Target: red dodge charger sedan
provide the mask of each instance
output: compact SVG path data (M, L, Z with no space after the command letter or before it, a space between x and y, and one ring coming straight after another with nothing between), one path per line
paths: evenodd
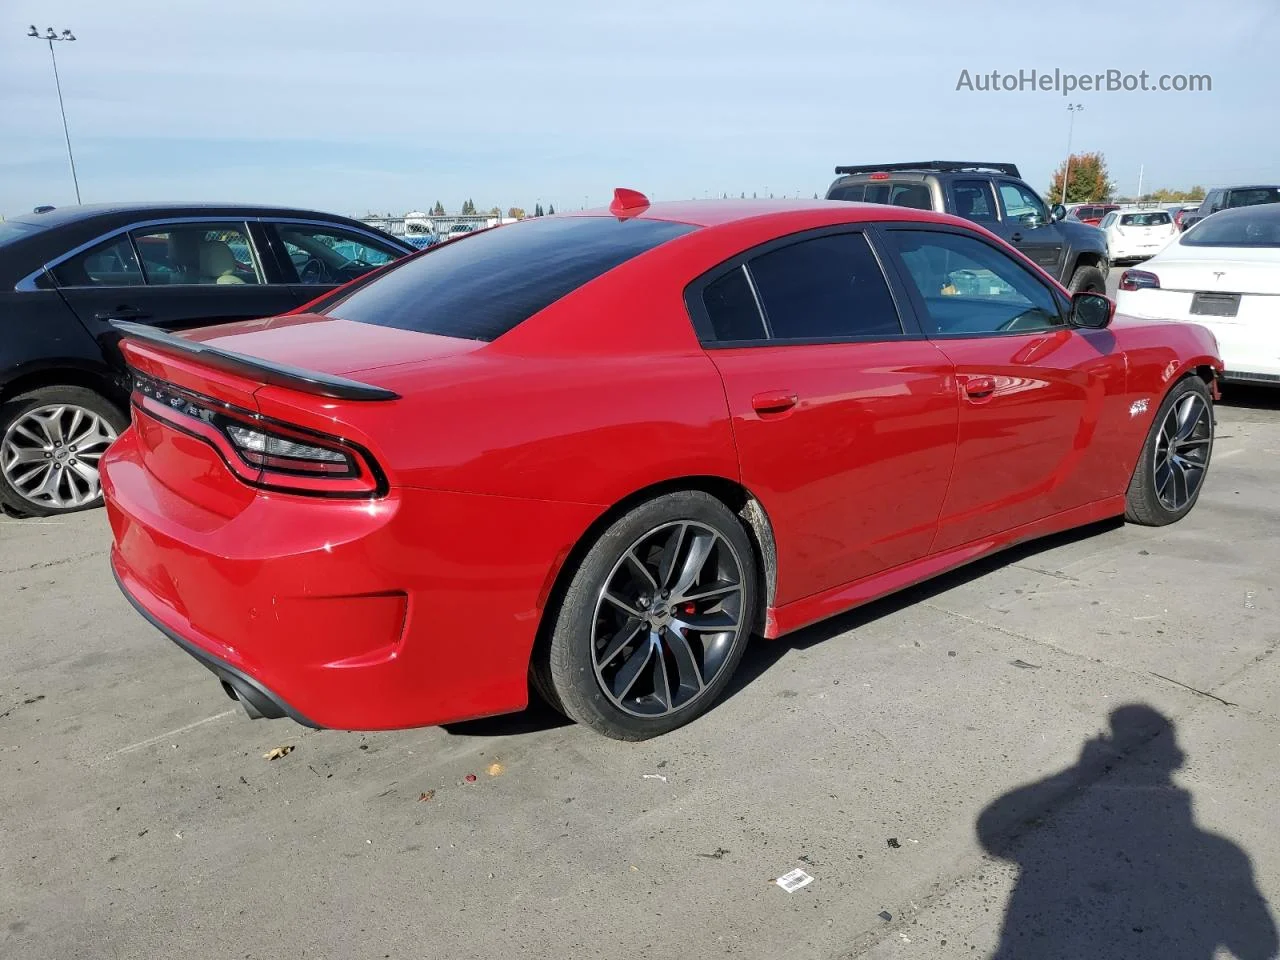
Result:
M519 710L533 688L568 716L614 738L641 739L671 730L704 712L725 689L752 633L775 637L1026 539L1118 515L1153 526L1178 520L1194 507L1210 461L1219 356L1213 336L1199 326L1113 318L1113 302L1095 293L1069 294L1030 261L972 222L916 209L831 202L650 202L620 189L610 209L525 221L431 248L336 293L307 312L174 335L124 323L122 348L134 376L132 423L101 461L117 580L141 614L210 669L250 714L348 730L409 727Z

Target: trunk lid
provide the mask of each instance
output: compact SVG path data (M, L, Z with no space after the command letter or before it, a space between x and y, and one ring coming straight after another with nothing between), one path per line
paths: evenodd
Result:
M1280 257L1277 250L1268 248L1201 248L1205 252L1180 246L1169 249L1166 254L1138 268L1159 276L1161 289L1207 292L1280 295Z

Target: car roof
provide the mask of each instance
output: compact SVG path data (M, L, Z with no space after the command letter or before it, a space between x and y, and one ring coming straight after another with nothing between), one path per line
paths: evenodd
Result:
M245 216L301 216L350 221L354 218L308 209L259 204L203 202L131 202L127 203L97 203L58 207L43 213L29 213L7 218L11 220L47 227L56 227L92 219L124 217L140 214L155 216L235 214Z
M950 222L953 218L936 212L881 204L832 200L765 199L727 199L717 200L660 201L652 203L635 214L638 218L673 221L700 227L716 227L763 217L785 216L789 219L800 218L811 213L816 221L828 220L834 222L868 222L906 219L933 222ZM569 216L615 216L608 209L593 209L568 213Z

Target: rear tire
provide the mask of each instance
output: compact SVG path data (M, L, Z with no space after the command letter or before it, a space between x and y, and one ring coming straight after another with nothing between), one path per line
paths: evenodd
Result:
M535 687L564 715L616 740L640 741L674 730L701 715L721 697L745 650L756 615L757 575L754 549L739 519L721 501L701 491L683 491L664 495L637 506L608 527L591 546L573 574L562 601L553 612L548 649L533 665Z
M1091 266L1079 266L1075 271L1068 285L1068 289L1071 294L1082 292L1106 293L1106 283L1104 275L1099 268Z
M1214 421L1212 398L1204 382L1193 374L1181 380L1169 391L1154 417L1127 492L1125 518L1131 522L1149 526L1162 526L1175 522L1188 514L1197 502L1210 462L1214 437Z
M115 404L92 390L76 386L48 386L26 392L0 404L0 505L11 515L48 517L97 507L102 501L97 469L99 459L111 441L128 426L128 418Z

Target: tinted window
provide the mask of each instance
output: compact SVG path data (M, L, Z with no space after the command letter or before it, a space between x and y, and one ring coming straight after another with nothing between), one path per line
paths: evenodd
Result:
M259 284L262 280L250 242L243 223L188 223L172 225L134 232L133 237L148 283L154 285L192 284L209 285L230 285Z
M402 256L403 252L360 233L327 226L281 223L275 226L300 282L306 284L332 284L349 282L376 267L384 265Z
M928 187L922 183L908 183L906 184L895 184L891 187L889 202L893 205L918 209L928 210L932 209L932 198Z
M829 192L827 199L832 200L857 202L864 200L865 187L865 183L854 183L846 185L834 187Z
M830 339L860 336L900 336L902 327L884 275L865 237L860 232L825 236L795 243L755 257L749 265L773 339Z
M1003 182L998 185L1001 199L1007 218L1017 218L1030 214L1034 214L1042 219L1046 219L1046 213L1043 203L1037 195L1021 185L1013 182Z
M1099 225L1101 229L1106 229L1113 225L1116 221L1118 216L1116 213L1112 212L1107 214L1102 219Z
M1280 202L1280 187L1264 187L1234 190L1229 194L1226 206L1230 208Z
M1255 247L1280 247L1280 207L1263 206L1223 212L1196 224L1183 235L1180 242L1188 246Z
M644 219L619 220L609 217L547 217L491 229L459 242L437 246L380 274L325 312L346 319L453 337L490 341L502 335L536 312L624 262L694 228L686 224Z
M739 267L708 285L703 292L703 302L717 341L735 341L763 339L765 335L762 318L744 268Z
M1162 226L1171 224L1172 220L1168 213L1163 211L1151 213L1123 214L1120 218L1120 226Z
M143 285L144 281L134 250L127 235L122 235L90 249L58 265L52 272L56 283L63 287L101 286L112 287Z
M955 180L952 185L956 210L955 215L978 222L993 222L997 220L994 204L994 199L988 182L981 180Z
M928 317L938 333L953 335L1016 332L1059 326L1065 322L1048 287L1006 254L971 236L931 231L890 231L909 275L924 302Z

